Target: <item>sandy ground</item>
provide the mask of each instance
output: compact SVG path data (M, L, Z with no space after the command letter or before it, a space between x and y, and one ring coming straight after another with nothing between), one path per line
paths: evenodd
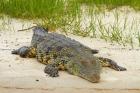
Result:
M20 25L18 22L14 21L14 23L10 23L10 25L3 30L1 27L0 32L0 93L25 93L23 92L30 93L83 93L107 93L105 92L112 93L140 93L140 48L130 49L129 46L125 48L119 45L105 42L105 41L92 38L86 38L70 35L68 36L92 48L100 50L100 52L97 56L101 56L105 57L110 58L116 61L118 64L127 68L127 71L122 72L118 72L108 68L103 68L102 70L101 79L100 83L91 83L87 81L76 76L71 75L65 72L60 72L60 77L56 78L52 78L48 76L47 77L43 71L45 65L38 63L36 59L28 58L25 59L18 56L14 55L11 54L11 50L16 49L22 46L30 45L31 38L32 34L32 31L27 31L19 32L16 30L21 29L22 29L23 25Z

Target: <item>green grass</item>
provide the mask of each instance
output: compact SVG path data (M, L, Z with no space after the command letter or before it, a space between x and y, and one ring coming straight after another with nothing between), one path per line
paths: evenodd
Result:
M57 14L59 17L59 14L63 14L65 11L66 10L72 13L76 13L78 8L83 4L92 5L100 6L99 9L102 5L106 5L107 8L114 8L120 6L130 6L134 8L139 10L140 8L140 0L65 0L66 3L67 1L68 3L68 5L65 4L63 0L0 0L0 12L6 14L7 14L13 17L26 18L39 18L51 16Z
M125 20L122 27L119 26L119 13L114 13L114 18L116 21L108 26L103 22L102 18L98 18L98 17L101 13L102 15L106 14L105 10L109 10L122 6L129 6L133 8L138 11L140 10L140 0L0 0L0 15L4 14L10 16L10 17L26 19L38 19L42 21L36 22L52 30L60 29L62 31L66 33L71 33L77 35L84 36L90 36L96 38L101 38L107 41L116 42L120 44L126 45L128 42L133 48L133 37L137 37L137 41L138 41L140 46L140 35L138 31L137 32L137 28L139 25L135 27L135 21L133 25L133 22L130 29L129 27L130 34L125 34L124 31L127 30L127 17ZM89 17L90 20L87 26L87 22L86 24L84 28L82 28L83 18L84 17ZM132 34L131 30L133 30L136 29L134 34ZM83 9L85 9L84 13Z
M120 6L130 6L136 9L140 9L140 0L77 0L77 2L79 2L83 4L83 3L91 5L94 4L99 5L97 6L105 5L109 8L112 8Z
M38 18L47 17L45 16L49 17L56 14L59 15L57 14L61 14L62 11L63 13L64 5L63 3L65 3L61 0L0 0L0 4L1 8L0 11L5 14L7 14L13 17L26 18ZM57 1L59 2L56 2Z

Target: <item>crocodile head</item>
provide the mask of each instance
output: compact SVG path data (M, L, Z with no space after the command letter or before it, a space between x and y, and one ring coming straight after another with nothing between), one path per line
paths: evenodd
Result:
M14 54L19 55L24 58L28 57L32 58L36 56L36 49L34 47L30 47L24 46L16 50L14 50L10 53Z
M86 59L88 60L83 60L75 62L74 61L70 62L68 62L67 67L68 72L72 73L71 74L79 76L91 82L95 83L99 82L100 78L101 66L99 62L95 59L90 60L92 59Z

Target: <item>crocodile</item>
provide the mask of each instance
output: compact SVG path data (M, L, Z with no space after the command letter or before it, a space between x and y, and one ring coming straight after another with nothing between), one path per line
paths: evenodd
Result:
M18 49L12 51L12 54L16 54L22 56L20 57L29 58L35 58L41 63L45 64L46 66L44 70L44 72L50 76L51 77L58 77L59 75L59 70L63 70L73 75L78 76L87 80L91 82L95 83L100 81L101 68L104 67L109 67L117 71L124 71L127 69L124 67L120 66L114 61L108 58L98 57L93 54L95 54L99 52L98 50L94 49L92 49L84 45L77 41L65 36L65 35L60 34L52 32L47 32L49 31L41 27L35 27L33 30L33 34L31 44L30 46L24 46Z

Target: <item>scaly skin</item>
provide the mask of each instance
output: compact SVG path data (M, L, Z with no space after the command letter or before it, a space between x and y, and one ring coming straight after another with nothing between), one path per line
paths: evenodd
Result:
M71 45L63 44L61 43L63 42L59 41L55 44L51 42L50 43L46 40L43 40L37 47L37 56L36 56L39 62L44 63L42 64L47 64L47 65L44 71L52 77L60 76L58 74L58 70L65 70L69 72L69 73L83 78L92 82L98 82L100 78L101 67L100 62L97 61L94 57L91 51L89 51L83 47L75 48L76 45ZM62 45L64 46L61 46Z
M96 50L90 49L90 48L83 45L76 41L64 36L64 35L59 34L55 33L49 33L45 30L43 28L43 30L38 27L33 30L34 32L32 39L31 45L30 47L24 46L16 50L12 51L13 54L17 54L21 56L22 57L36 57L38 61L46 65L44 72L48 74L52 77L56 77L59 76L58 70L65 70L69 72L69 73L83 78L91 82L99 82L100 78L101 67L109 67L118 71L123 71L127 69L118 65L117 64L117 63L110 59L106 58L98 57L96 57L92 54L98 53L98 50Z

